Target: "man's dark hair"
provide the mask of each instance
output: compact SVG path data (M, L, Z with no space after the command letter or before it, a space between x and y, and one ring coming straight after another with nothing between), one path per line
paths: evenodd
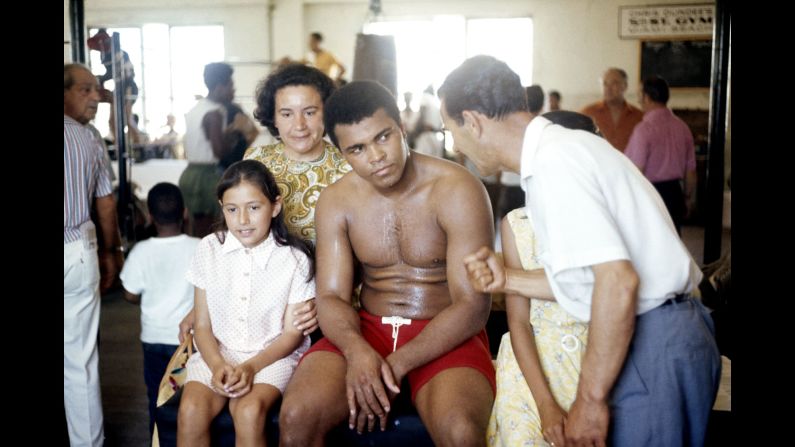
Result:
M561 98L561 95L557 90L553 90L549 92L549 96L551 97L555 97L559 102Z
M180 224L183 218L184 204L183 197L178 186L171 183L163 182L157 184L148 192L147 201L147 206L150 214L155 223L162 225L175 224Z
M668 84L663 78L656 76L651 76L644 79L643 84L643 93L656 103L667 104L670 96L670 92Z
M459 125L463 125L462 111L471 110L479 112L490 118L502 119L505 115L515 112L524 112L528 111L525 92L518 75L509 68L507 64L491 56L479 55L467 60L447 76L443 84L439 89L439 97L443 99L446 114Z
M529 111L534 114L538 114L543 107L544 101L544 91L540 85L535 84L526 88L527 102Z
M323 41L323 37L321 33L317 32L314 32L310 34L311 37L319 42L321 42Z
M570 129L579 130L584 130L597 135L601 136L596 125L591 117L577 112L559 110L561 111L551 111L543 114L542 116L554 123Z
M274 123L276 111L275 99L278 91L284 87L304 85L314 87L319 94L322 104L331 94L335 88L333 80L316 68L301 64L293 63L284 66L271 73L268 77L261 81L256 90L257 107L253 115L263 126L267 127L273 137L279 137L279 132Z
M205 84L211 93L217 85L225 85L229 83L232 77L233 71L234 71L231 65L221 62L206 64L203 75Z
M373 81L354 81L337 90L326 102L324 112L325 129L334 144L339 147L338 140L335 131L335 125L350 125L355 124L375 114L381 108L394 120L397 125L401 125L400 113L395 98L389 90L380 83Z

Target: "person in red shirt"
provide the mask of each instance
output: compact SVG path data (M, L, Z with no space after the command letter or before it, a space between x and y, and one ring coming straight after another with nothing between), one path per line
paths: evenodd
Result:
M586 106L581 112L594 120L598 127L600 132L609 143L620 151L624 151L634 128L643 118L643 112L638 108L628 103L624 97L628 85L626 72L622 69L613 67L606 70L602 77L603 100Z

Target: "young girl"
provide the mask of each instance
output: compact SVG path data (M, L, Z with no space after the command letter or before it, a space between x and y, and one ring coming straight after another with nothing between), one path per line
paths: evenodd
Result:
M198 246L187 278L195 287L195 340L198 351L187 363L187 379L180 405L178 423L178 446L210 445L210 423L228 401L238 445L265 445L265 421L268 410L281 395L309 341L293 324L293 312L299 304L315 296L312 257L309 247L287 231L282 214L282 198L272 175L262 163L250 159L233 164L226 170L217 187L217 194L223 213L222 230L205 237Z
M554 301L527 298L509 293L506 297L509 331L503 336L497 359L497 393L487 432L487 446L492 447L566 445L564 431L567 413L575 399L582 359L587 341L588 323L576 320ZM543 268L534 257L538 254L533 224L523 207L512 211L503 219L501 227L503 255L506 267L527 270Z

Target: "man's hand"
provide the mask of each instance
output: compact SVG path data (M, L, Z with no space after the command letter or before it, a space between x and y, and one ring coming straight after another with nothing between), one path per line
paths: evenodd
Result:
M362 434L366 420L369 432L373 430L376 416L380 419L380 426L382 431L386 430L387 417L390 410L390 400L384 387L385 382L391 391L399 392L399 386L395 384L389 363L385 360L374 350L368 346L346 357L348 368L346 376L347 399L350 411L349 418L349 426L352 430L355 426L358 433ZM387 379L382 382L382 376Z
M566 445L579 446L605 446L606 442L609 420L609 411L607 403L604 401L585 400L578 396L570 409L568 418L565 425L566 441Z
M467 256L463 259L468 274L468 278L473 288L479 292L488 293L503 292L506 282L506 272L502 262L490 248L483 247L474 253Z
M317 312L315 303L315 299L311 299L299 308L295 310L293 323L296 328L301 331L305 337L315 331L318 327Z
M103 293L110 289L113 285L123 264L123 257L121 252L115 251L109 251L101 250L99 254L100 274L100 291Z
M193 328L195 320L195 313L193 309L182 319L179 325L179 334L178 336L180 343L184 342L185 337L189 334Z
M100 97L100 101L98 102L114 104L113 103L113 92L103 87L99 87L98 92Z
M685 212L684 219L690 219L695 216L696 206L695 194L686 194L685 197Z
M386 361L388 368L382 368L382 378L387 387L387 389L390 400L393 400L400 391L400 386L404 377L408 372L403 367L403 366L394 352L386 357Z

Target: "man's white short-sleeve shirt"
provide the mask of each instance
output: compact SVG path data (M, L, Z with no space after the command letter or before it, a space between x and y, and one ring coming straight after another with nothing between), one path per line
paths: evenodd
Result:
M589 322L594 280L592 265L617 260L630 260L640 278L637 314L645 313L677 294L690 292L701 279L701 273L676 232L662 200L654 188L632 162L603 139L586 131L566 129L542 117L535 117L526 128L521 158L522 186L526 193L526 207L535 223L540 263L544 266L557 302L578 319Z

